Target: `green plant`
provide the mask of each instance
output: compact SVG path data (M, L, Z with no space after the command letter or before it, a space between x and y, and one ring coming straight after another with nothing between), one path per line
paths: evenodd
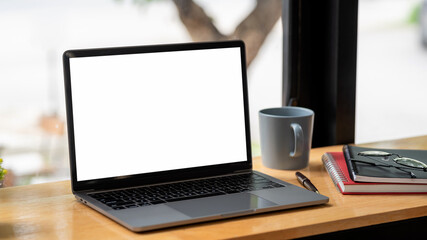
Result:
M408 23L411 24L415 24L419 23L420 19L421 7L421 3L416 5L415 5L411 11L407 20Z
M0 158L0 181L3 180L3 179L7 172L7 170L1 167L1 165L3 161L4 160Z

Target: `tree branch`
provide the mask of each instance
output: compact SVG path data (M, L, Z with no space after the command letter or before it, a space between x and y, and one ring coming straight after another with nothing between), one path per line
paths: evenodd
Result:
M250 64L256 56L259 50L270 32L276 23L279 19L281 15L282 7L281 0L258 0L256 6L252 12L237 26L233 34L228 39L241 39L245 42L247 53L247 64L249 67Z
M182 22L185 26L191 37L195 41L208 41L225 39L225 36L219 32L219 31L213 23L211 18L205 13L203 9L191 0L173 0L176 6L179 13L180 18Z
M214 41L221 40L240 39L244 41L246 46L247 66L249 66L258 53L267 36L281 16L282 5L281 0L257 0L256 6L253 10L236 28L233 34L227 36L220 32L213 23L211 18L205 13L203 9L191 0L173 0L177 8L181 20L194 41Z

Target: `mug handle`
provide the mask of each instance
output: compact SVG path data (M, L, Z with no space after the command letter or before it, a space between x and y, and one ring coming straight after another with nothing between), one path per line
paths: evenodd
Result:
M302 128L298 123L291 123L291 125L290 126L293 131L294 135L294 149L291 153L290 151L290 157L297 157L302 155L303 148L304 142L304 136Z

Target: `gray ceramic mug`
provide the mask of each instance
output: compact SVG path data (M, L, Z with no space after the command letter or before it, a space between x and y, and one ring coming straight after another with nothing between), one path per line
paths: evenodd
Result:
M314 112L310 109L299 107L292 107L285 107L264 109L259 112L261 148L261 152L263 165L270 168L277 169L292 170L301 169L307 167L309 159L309 153L311 148L313 128L314 118Z

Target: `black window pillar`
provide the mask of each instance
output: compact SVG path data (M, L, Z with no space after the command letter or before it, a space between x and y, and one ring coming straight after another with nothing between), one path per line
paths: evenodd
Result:
M355 119L356 67L357 41L357 26L358 0L283 0L283 12L282 16L283 26L283 97L282 104L306 107L315 111L315 117L313 139L313 147L349 143L354 143Z

